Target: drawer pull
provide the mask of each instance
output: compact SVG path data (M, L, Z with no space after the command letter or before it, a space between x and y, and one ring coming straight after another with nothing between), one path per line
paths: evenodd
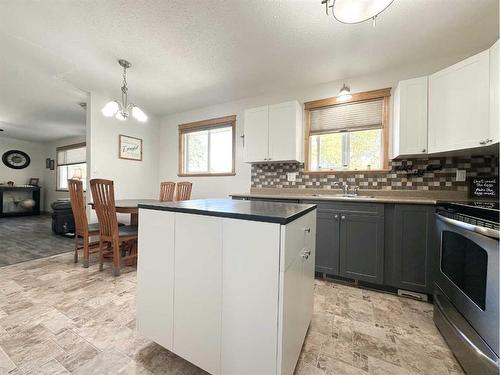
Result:
M341 217L342 220L345 220L346 218L345 214L344 216L343 214Z
M334 217L335 220L338 220L339 215L337 214L335 214Z

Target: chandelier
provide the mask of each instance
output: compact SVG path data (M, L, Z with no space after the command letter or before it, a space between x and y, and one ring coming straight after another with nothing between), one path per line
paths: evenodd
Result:
M320 4L325 4L326 8L326 14L329 15L329 8L333 16L336 20L342 23L352 24L366 21L372 19L374 27L376 22L376 17L391 5L394 0L322 0Z
M120 59L118 61L119 65L123 67L123 81L121 89L121 101L116 100L108 102L102 110L102 114L107 117L114 117L119 120L124 121L128 119L130 115L138 121L141 122L146 122L148 118L146 114L138 107L132 103L128 103L128 91L126 77L126 70L131 67L131 63L126 60Z

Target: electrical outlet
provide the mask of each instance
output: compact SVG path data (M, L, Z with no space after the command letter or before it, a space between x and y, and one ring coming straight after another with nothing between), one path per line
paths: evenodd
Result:
M466 181L466 170L458 170L457 168L456 173L456 181Z
M288 172L287 175L287 181L291 182L295 182L296 180L296 172Z

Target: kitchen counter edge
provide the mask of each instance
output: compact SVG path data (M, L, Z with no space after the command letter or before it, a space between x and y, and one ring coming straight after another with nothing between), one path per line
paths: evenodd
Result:
M348 202L379 203L392 203L409 204L432 205L436 205L439 200L435 199L414 197L403 198L405 197L357 197L355 198L349 197L321 195L316 196L312 195L288 194L281 195L275 194L269 194L249 193L237 194L235 193L228 196L238 198L252 198L275 199L305 200L314 201Z
M252 221L274 223L282 225L285 225L314 210L317 208L315 204L299 204L306 207L298 209L288 216L275 216L263 214L259 214L257 209L253 212L246 212L238 211L236 208L231 211L218 211L215 207L210 209L204 208L189 207L180 205L173 202L166 202L158 204L139 204L138 209L145 209L184 213L208 216L228 218ZM275 202L267 202L271 204ZM225 199L231 201L233 200L227 199Z

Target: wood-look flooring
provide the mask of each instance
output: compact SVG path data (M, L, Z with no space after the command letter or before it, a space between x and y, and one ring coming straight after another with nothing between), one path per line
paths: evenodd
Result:
M70 253L0 268L0 374L178 374L207 374L197 367L138 335L135 326L135 312L136 272L127 266L120 277L113 277L108 266L100 273L95 264L86 269L74 262ZM296 370L296 375L355 374L463 374L460 368L432 322L432 304L318 280L315 286L315 313Z
M41 215L39 216L12 217L0 218L0 267L45 257L66 252L73 251L74 242L72 238L56 235L52 231L51 227L52 223L52 218L48 215Z

